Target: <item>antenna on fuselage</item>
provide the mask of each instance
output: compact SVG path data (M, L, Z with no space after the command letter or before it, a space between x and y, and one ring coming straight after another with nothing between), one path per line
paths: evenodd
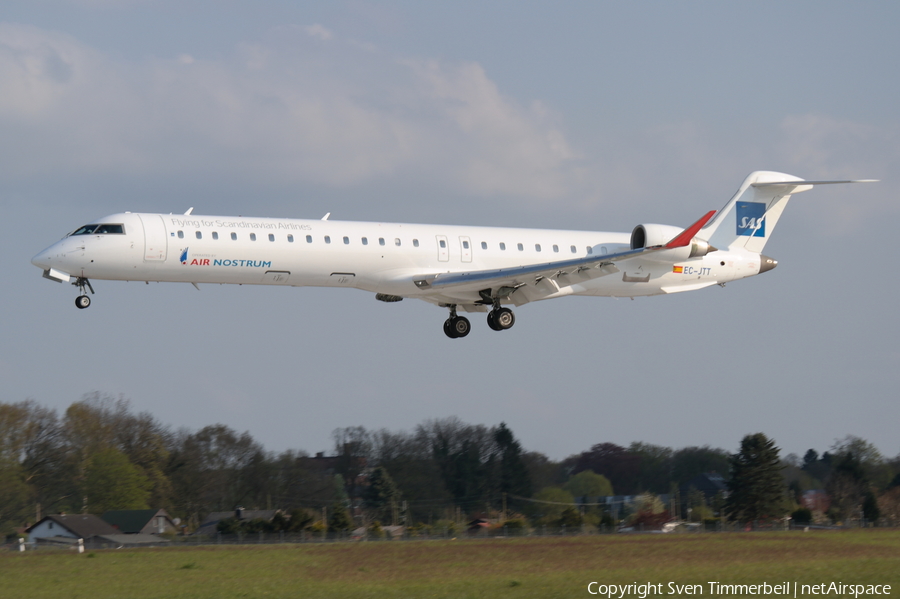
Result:
M322 221L327 221L331 214L330 212L321 218Z
M193 211L194 207L190 207L184 214L185 215L191 215L192 211Z

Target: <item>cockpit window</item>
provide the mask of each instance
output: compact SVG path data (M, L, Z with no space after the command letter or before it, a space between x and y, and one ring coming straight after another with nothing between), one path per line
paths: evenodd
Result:
M90 224L81 227L70 234L70 236L96 234L124 234L124 226L121 224Z
M71 236L80 235L84 235L91 234L99 226L95 224L90 224L81 227L77 229L70 234Z

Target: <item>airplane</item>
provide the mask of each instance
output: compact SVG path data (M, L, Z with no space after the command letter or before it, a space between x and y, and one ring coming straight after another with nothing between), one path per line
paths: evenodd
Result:
M104 217L78 228L31 259L52 282L70 282L80 290L74 304L81 310L90 306L94 290L90 280L113 280L202 284L230 284L341 287L365 290L384 303L418 298L449 310L443 329L448 338L465 338L472 328L469 320L458 312L487 312L487 324L493 331L509 330L515 323L515 314L508 306L572 295L634 297L692 291L749 277L774 269L778 261L761 254L792 194L806 191L817 185L870 182L874 180L807 181L792 175L769 171L752 172L722 210L708 212L687 228L656 224L639 224L629 233L341 221L329 220L330 213L318 220L192 215L193 207L182 215L124 212Z

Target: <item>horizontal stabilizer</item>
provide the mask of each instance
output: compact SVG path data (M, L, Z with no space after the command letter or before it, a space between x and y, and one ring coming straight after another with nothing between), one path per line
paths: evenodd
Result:
M870 179L866 179L862 180L834 180L812 181L791 181L755 183L751 184L754 187L789 186L823 185L830 184L868 183L878 182L880 180Z

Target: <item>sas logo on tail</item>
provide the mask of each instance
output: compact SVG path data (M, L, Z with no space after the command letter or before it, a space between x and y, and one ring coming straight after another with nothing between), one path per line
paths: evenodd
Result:
M738 202L736 208L736 235L741 236L765 237L765 220L766 204L753 202Z

